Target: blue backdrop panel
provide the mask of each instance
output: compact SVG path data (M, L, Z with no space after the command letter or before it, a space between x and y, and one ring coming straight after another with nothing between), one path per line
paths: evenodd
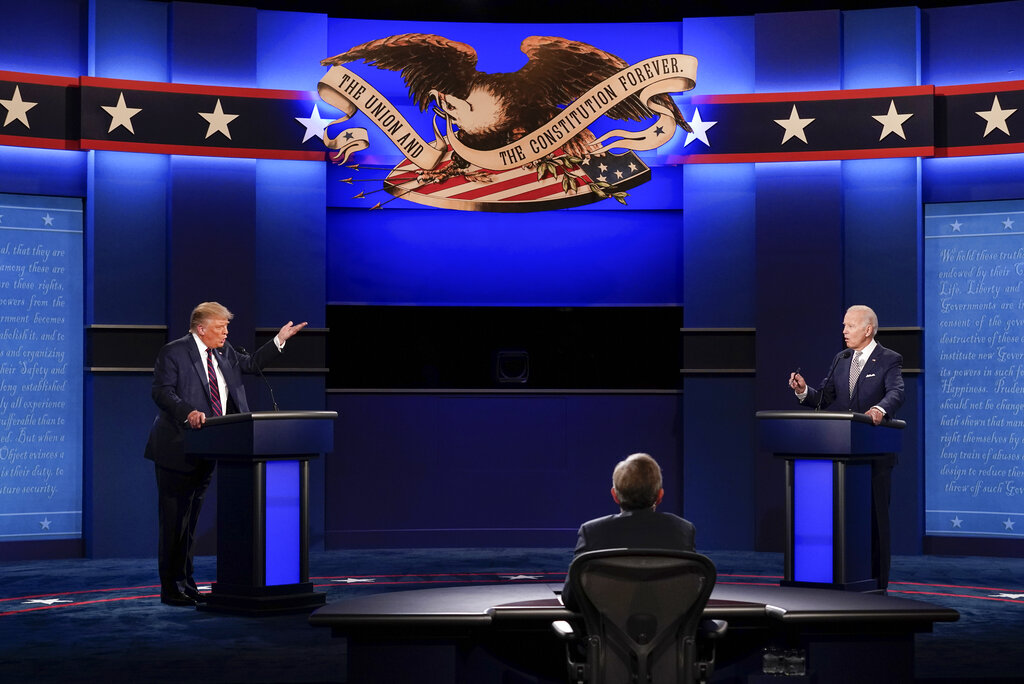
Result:
M637 395L627 396L571 395L546 396L446 395L330 395L327 408L339 411L335 453L328 458L327 490L350 493L327 500L327 547L552 545L571 548L580 522L616 511L609 493L613 465L630 453L643 450L655 456L664 468L666 495L664 509L680 512L680 467L676 429L680 413L677 395ZM355 483L380 483L368 489ZM385 496L388 506L374 506Z
M779 92L809 90L831 90L841 88L841 12L832 10L811 12L759 14L755 16L756 74L756 92Z
M683 436L684 489L685 515L697 527L697 544L699 549L748 549L754 547L755 483L750 474L755 471L754 459L759 457L752 426L754 419L754 378L720 378L686 377L682 411L687 427Z
M740 17L716 17L684 18L682 24L683 51L698 58L697 87L690 93L694 95L748 93L755 92L755 60L750 58L754 48L754 16Z
M1024 319L1021 306L1024 283L1024 236L1018 230L1024 226L1024 200L927 205L925 226L926 380L931 388L926 401L926 531L927 535L1024 538L1024 450L1021 446L1024 424Z
M982 199L990 200L1019 198L1021 194L1021 180L1024 176L1024 154L1000 155L948 158L931 158L922 160L923 202L928 203L963 201Z
M796 400L786 381L790 373L800 368L810 383L818 384L827 372L832 356L842 348L843 289L842 244L842 181L841 162L822 162L757 164L757 263L756 282L760 285L757 296L757 354L756 403L757 410L795 408ZM757 549L781 550L784 531L784 481L782 464L763 456L755 461L757 517Z
M87 556L91 558L124 557L156 557L158 532L156 483L153 463L143 457L144 448L158 408L150 398L152 382L151 374L128 374L106 375L89 374L86 379L87 433L85 466L85 505L84 531Z
M137 0L95 0L92 20L93 40L89 47L90 54L88 75L97 77L147 81L166 81L168 77L168 42L169 5L155 2L141 2Z
M87 160L86 155L76 151L37 149L0 146L0 189L13 193L86 197L86 174Z
M914 326L920 323L920 248L921 242L920 161L916 158L842 161L845 283L844 302L848 304L865 304L871 306L878 315L881 326Z
M167 184L169 156L96 151L89 153L91 194L88 208L90 284L87 318L91 323L116 324L164 324L167 252L166 233Z
M250 239L254 242L256 299L258 303L258 314L255 326L279 327L289 320L309 322L312 327L323 327L325 312L326 272L326 257L325 166L317 162L260 160L255 163L255 189L256 203L254 233Z
M921 85L921 67L921 10L915 7L894 7L896 8L847 11L842 13L843 49L843 88L848 89L878 88Z
M257 10L253 8L223 6L186 2L172 2L170 29L171 80L175 83L206 84L240 87L255 87L257 83Z
M82 443L83 421L81 410L83 354L83 212L81 199L0 194L0 359L0 541L78 539L82 532Z
M732 164L714 165L694 164L684 166L686 182L684 187L685 211L683 215L684 299L684 322L687 327L753 327L755 319L756 261L755 207L756 207L754 164Z
M409 212L389 209L375 212L331 210L328 217L328 301L342 303L457 305L546 305L559 306L675 303L680 283L681 238L678 214L671 212L584 212L580 221L568 221L569 212L554 212L527 216L500 214L484 216L468 212Z
M256 160L248 160L174 156L171 160L170 175L169 253L167 293L169 302L167 318L171 340L186 333L191 309L201 301L218 301L228 307L236 316L231 339L252 349L252 331L256 326L254 236L257 204L255 194Z
M1024 44L1019 38L1019 27L1024 25L1024 1L972 4L957 7L935 8L922 10L926 18L923 45L923 83L939 86L972 83L994 82L1019 79L1024 70Z
M271 11L259 11L257 15L257 81L260 88L291 90L307 90L315 94L317 83L325 71L319 62L329 55L327 43L328 21L326 15L295 12ZM302 116L308 116L308 111Z
M84 29L87 24L88 3L83 0L41 0L32 3L5 2L3 6L3 20L0 24L0 62L5 70L21 72L77 77L83 74L87 55L87 33Z

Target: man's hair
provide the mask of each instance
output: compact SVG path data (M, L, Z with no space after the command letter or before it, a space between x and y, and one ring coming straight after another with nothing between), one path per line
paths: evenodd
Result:
M199 324L204 324L208 321L218 319L224 319L229 321L233 318L233 314L225 307L217 302L204 302L197 305L192 312L190 322L190 331L195 332Z
M874 311L869 307L865 305L854 305L849 308L847 312L861 315L867 324L872 325L873 335L878 333L878 318Z
M630 456L617 464L613 472L613 486L617 495L621 508L625 510L638 510L652 507L656 504L658 494L662 487L662 474L660 466L649 454L637 453Z

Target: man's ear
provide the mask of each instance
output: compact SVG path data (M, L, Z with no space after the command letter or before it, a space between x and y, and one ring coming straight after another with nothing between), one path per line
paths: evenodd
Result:
M616 504L620 504L620 502L616 491L614 487L612 487L610 491L611 491L611 495L613 499Z
M664 495L664 488L660 489L657 495L655 505L660 505Z

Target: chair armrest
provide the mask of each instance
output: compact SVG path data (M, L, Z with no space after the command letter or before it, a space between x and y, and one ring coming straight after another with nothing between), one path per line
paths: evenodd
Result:
M719 639L725 636L728 626L728 621L713 619L703 620L698 628L699 636L709 639Z
M564 620L559 620L552 623L552 628L559 638L566 641L574 640L576 637L575 633L571 624Z

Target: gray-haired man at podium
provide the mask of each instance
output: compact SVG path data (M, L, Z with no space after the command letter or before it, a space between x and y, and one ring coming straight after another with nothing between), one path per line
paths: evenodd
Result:
M819 388L810 387L798 371L790 374L789 385L802 405L830 411L851 411L868 415L876 426L884 420L893 418L904 402L904 382L902 376L902 355L875 342L878 320L874 310L862 304L848 308L843 321L843 335L847 348L834 357L830 370ZM873 528L873 564L878 573L879 589L886 590L890 563L889 505L891 488L891 471L896 462L896 454L872 462Z

